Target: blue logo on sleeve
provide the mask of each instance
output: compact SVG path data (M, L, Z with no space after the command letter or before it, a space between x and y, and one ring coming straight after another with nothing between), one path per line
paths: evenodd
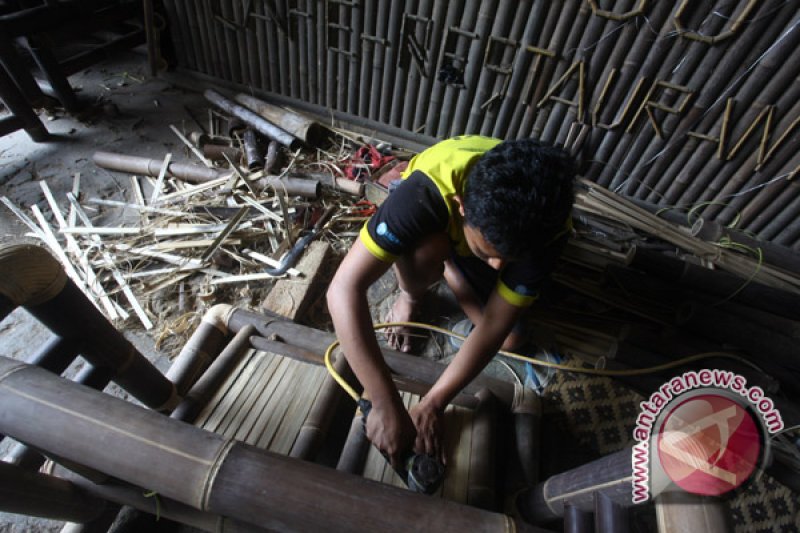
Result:
M397 245L400 245L401 243L400 239L390 231L386 222L381 222L376 229L377 234L380 236Z

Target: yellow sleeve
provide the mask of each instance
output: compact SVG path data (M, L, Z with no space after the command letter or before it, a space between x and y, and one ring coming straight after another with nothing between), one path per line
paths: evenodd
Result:
M365 223L360 231L359 236L360 239L370 253L378 259L388 263L393 263L397 258L397 256L386 251L378 245L369 233L367 227L367 223Z
M538 295L528 296L517 293L507 286L502 280L498 280L498 283L496 289L501 297L510 304L517 307L527 307L533 304L538 297Z

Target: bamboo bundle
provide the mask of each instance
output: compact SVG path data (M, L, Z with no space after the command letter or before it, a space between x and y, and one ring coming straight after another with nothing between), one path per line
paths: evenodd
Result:
M635 228L640 229L670 242L677 246L740 276L745 280L752 279L769 286L795 293L800 292L800 280L795 276L776 269L768 265L761 264L750 258L718 247L713 244L694 238L685 231L673 226L644 210L596 185L583 181L588 190L578 193L576 203L578 208L601 213L613 213L612 218L626 222Z

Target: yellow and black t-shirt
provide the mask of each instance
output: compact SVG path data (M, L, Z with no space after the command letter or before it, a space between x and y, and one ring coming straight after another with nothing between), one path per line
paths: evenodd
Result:
M548 276L566 239L566 231L543 250L533 251L510 263L498 273L471 254L463 234L463 221L459 214L455 196L462 196L467 177L472 167L483 154L502 141L498 139L479 136L462 136L443 141L423 151L412 159L403 175L404 180L389 196L361 230L360 239L369 251L380 260L392 262L399 256L412 251L424 237L444 230L449 236L457 263L471 283L485 280L487 275L497 280L495 288L506 301L520 307L530 305L538 296L539 288ZM476 267L482 272L474 272ZM465 269L463 265L472 265Z

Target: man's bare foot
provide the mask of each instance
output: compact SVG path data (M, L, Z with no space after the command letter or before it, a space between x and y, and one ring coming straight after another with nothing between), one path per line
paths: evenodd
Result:
M393 304L391 309L386 318L386 322L407 322L415 320L419 306L420 300L414 298L407 292L400 290L396 299ZM409 327L397 326L386 330L386 334L388 343L391 348L407 353L411 351L411 331Z

